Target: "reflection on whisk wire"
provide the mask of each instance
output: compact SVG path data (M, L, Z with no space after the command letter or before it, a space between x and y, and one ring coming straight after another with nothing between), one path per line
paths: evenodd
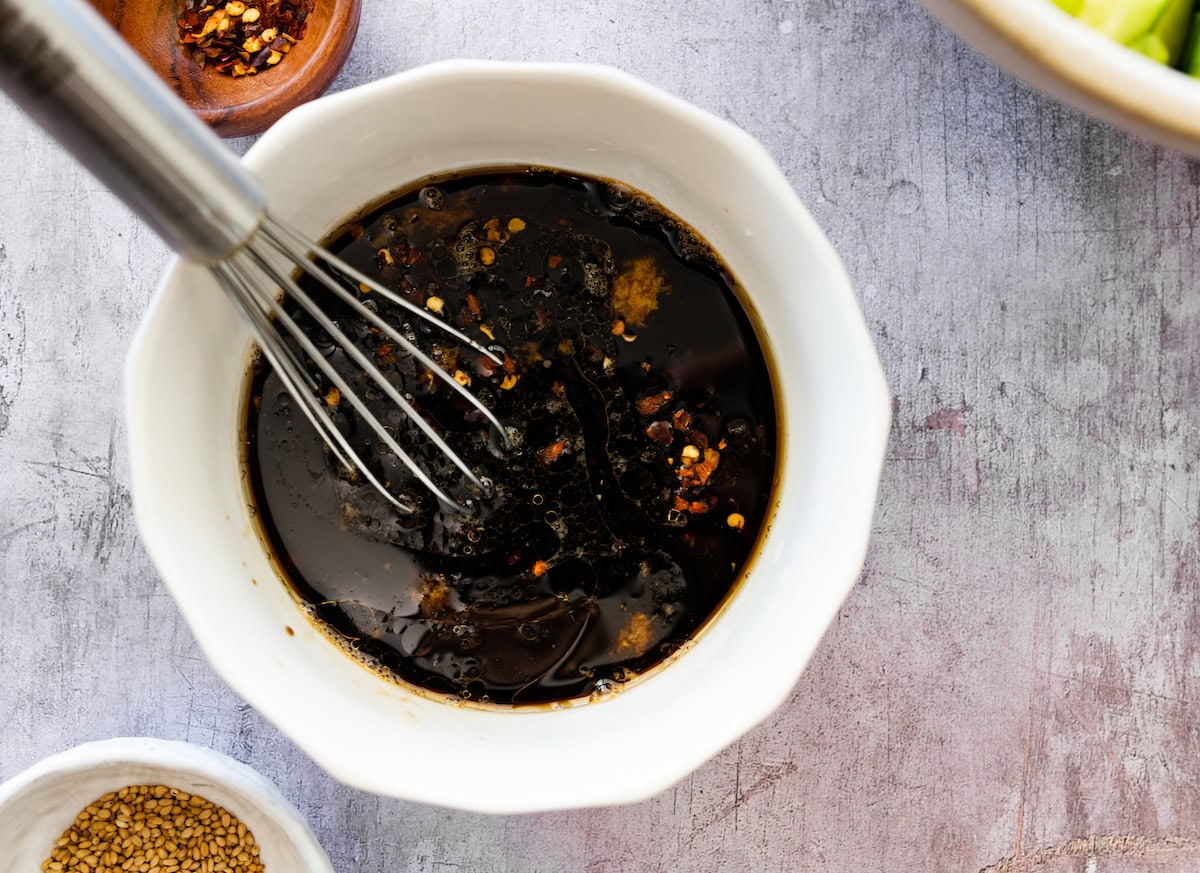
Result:
M285 338L290 337L380 441L445 506L465 516L474 513L473 499L456 500L408 453L320 350L279 299L276 289L281 287L287 298L302 309L423 435L448 459L482 498L491 497L491 484L476 474L370 359L291 275L291 271L278 265L273 255L281 255L334 295L357 317L390 339L460 395L496 429L506 449L512 444L505 428L486 405L440 366L404 333L361 302L349 284L360 285L432 325L450 337L502 366L504 360L432 313L408 301L268 214L252 242L211 269L249 324L261 350L301 409L343 467L365 480L401 512L411 513L416 507L392 492L355 450L335 424L319 398L320 388L309 368Z

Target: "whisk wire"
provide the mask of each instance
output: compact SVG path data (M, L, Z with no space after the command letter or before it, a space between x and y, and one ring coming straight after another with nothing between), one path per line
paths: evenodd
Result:
M266 294L265 298L274 318L292 337L378 438L414 476L445 505L462 515L472 515L471 507L452 498L399 444L346 381L329 362L311 339L295 321L273 294ZM348 353L356 349L352 341L302 292L291 278L254 248L249 246L246 250L254 264L290 296L297 295L296 299L330 336L334 343ZM415 423L428 427L427 423L409 407L405 411ZM304 394L302 401L319 407L319 401L310 394ZM386 382L371 364L368 373L374 380ZM443 441L439 447L453 455Z
M309 388L315 392L316 384L306 372L296 366L290 350L275 334L267 318L244 287L244 278L237 276L231 264L219 264L214 268L218 281L244 318L249 322L256 343L273 368L279 375L287 392L294 397L305 391L296 381L301 378L309 382ZM306 404L300 404L301 411L317 431L322 432L326 429L323 417L314 415ZM353 469L352 462L336 439L330 447L341 464L348 469Z
M272 232L270 220L264 230L264 237L283 254L372 325L393 341L473 406L499 434L506 448L512 448L508 433L496 416L450 374L419 347L371 309L362 305L357 295L317 266L305 250L298 250ZM388 300L398 303L421 319L499 364L504 363L497 356L442 320L362 275L323 248L312 247L313 256L329 263L352 279L358 277ZM485 487L422 418L414 417L423 432L445 452L452 456L457 466L479 487ZM383 380L384 389L394 401L403 406L409 415L416 416L414 412L387 381ZM325 317L318 308L303 304L318 319ZM294 282L289 282L288 294L301 293Z
M355 283L369 287L374 293L403 308L424 321L434 324L438 329L499 365L504 361L487 348L449 323L435 317L432 313L397 294L322 247L314 244L293 228L275 216L268 215L264 220L263 231L266 237L278 246L286 241L288 248L282 250L315 278L333 290L328 275L319 270L314 273L304 263L313 264L308 258L310 253ZM411 346L414 354L421 354L419 347ZM402 339L405 344L409 344L408 339Z
M486 496L490 495L490 488L483 482L362 351L293 279L252 248L250 255L264 272L284 289L289 299L298 304L331 338L334 342L422 432L455 466L466 478ZM306 335L302 344L318 366L331 379L369 425L415 476L441 499L457 509L467 511L437 486L428 475L398 444L352 389L348 387L338 374L335 382L336 369L319 353ZM273 309L277 318L294 334L301 331L281 305L273 301ZM361 306L352 296L347 302Z
M329 418L311 398L317 387L315 380L297 359L292 350L281 339L250 289L255 287L253 278L234 262L224 262L213 268L219 282L248 323L261 350L283 383L286 390L297 400L300 410L321 437L344 469L362 477L401 512L410 514L416 510L413 505L396 497L376 477ZM313 391L305 391L298 381L306 382Z

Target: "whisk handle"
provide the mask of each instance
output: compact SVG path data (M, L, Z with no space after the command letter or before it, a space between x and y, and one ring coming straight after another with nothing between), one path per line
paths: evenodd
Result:
M191 261L216 262L240 247L255 232L265 212L265 198L257 182L222 143L152 71L90 6L77 0L0 0L0 88L6 93L157 232L175 251Z

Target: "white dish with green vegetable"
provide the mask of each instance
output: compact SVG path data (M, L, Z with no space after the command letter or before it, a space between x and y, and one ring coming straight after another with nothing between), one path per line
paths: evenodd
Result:
M968 42L1032 85L1095 116L1158 143L1200 156L1200 7L1195 0L921 0L931 10Z

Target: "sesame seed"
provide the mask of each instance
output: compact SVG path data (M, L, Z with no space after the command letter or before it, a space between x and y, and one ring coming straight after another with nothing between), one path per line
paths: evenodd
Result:
M141 873L167 873L189 871L263 873L264 868L252 834L234 815L204 798L162 786L129 786L105 795L81 811L72 825L54 844L48 857L39 867L47 873L96 873L100 871L125 871Z

